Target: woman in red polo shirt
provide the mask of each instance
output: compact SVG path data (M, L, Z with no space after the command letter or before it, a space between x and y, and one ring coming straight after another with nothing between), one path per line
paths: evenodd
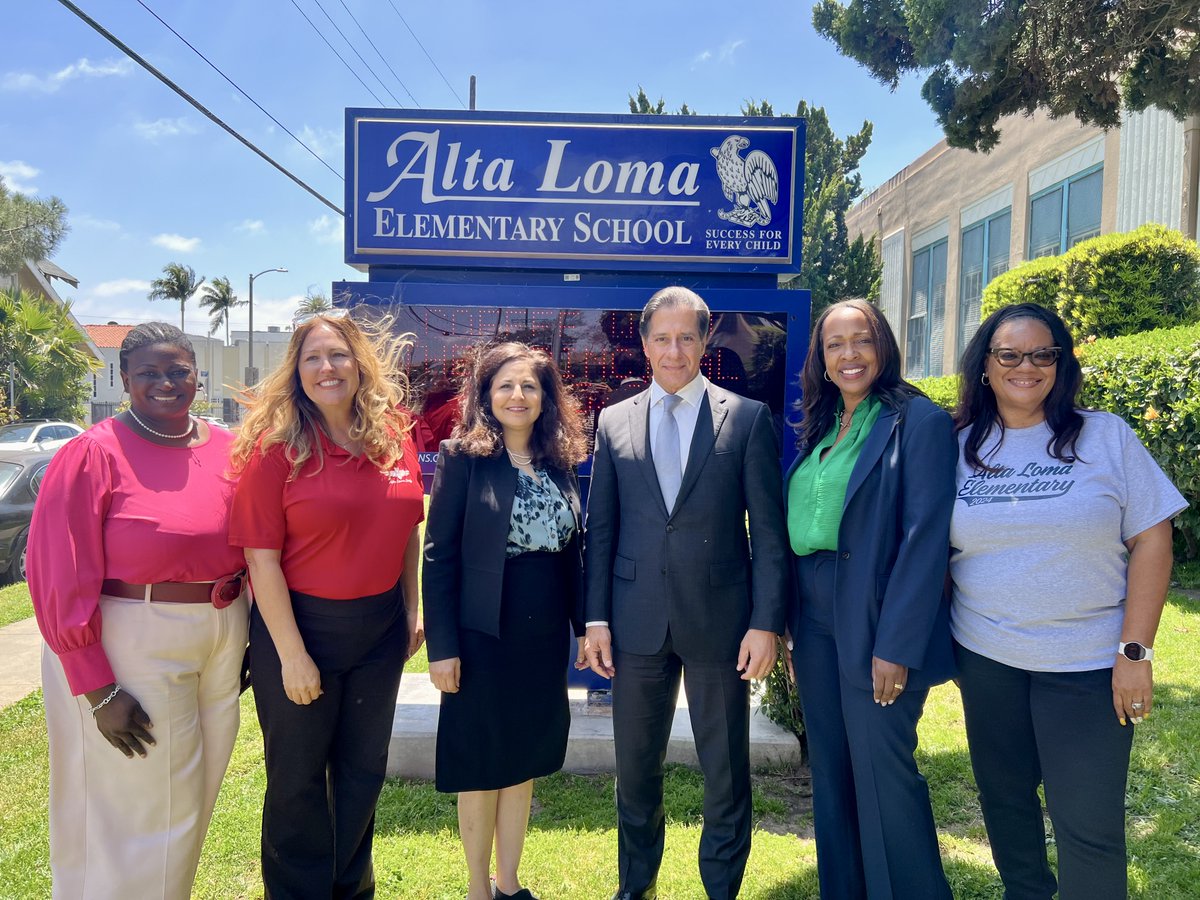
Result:
M396 408L404 399L400 357L408 342L379 330L367 333L341 310L298 319L284 362L257 387L231 457L240 476L231 513L230 543L244 548L253 587L250 664L259 720L264 735L267 782L262 825L262 871L267 894L271 899L373 896L374 880L371 858L375 805L383 783L395 703L404 660L421 645L417 582L419 545L416 527L423 515L423 490L409 418Z

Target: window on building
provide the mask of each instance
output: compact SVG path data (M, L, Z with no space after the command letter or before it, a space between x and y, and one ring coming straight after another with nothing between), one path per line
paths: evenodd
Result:
M1037 194L1031 199L1028 255L1030 259L1062 253L1079 242L1100 235L1103 176L1102 166L1081 172Z
M960 354L979 326L981 315L981 300L984 287L994 278L1009 268L1011 232L1011 209L1006 209L962 231L960 251L959 336L957 349Z
M98 395L98 380L97 376L93 373L92 380L93 378L92 391L92 398L95 399Z
M906 346L905 365L906 377L917 378L942 374L947 256L947 242L943 240L914 252L912 263L912 285L906 329Z
M115 383L115 368L114 364L110 362L109 367L109 385L110 389L114 387Z

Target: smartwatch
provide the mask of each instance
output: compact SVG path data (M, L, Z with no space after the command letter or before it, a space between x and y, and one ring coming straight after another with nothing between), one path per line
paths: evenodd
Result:
M1154 654L1153 649L1145 646L1139 642L1135 641L1128 642L1119 642L1117 653L1131 661L1152 661Z

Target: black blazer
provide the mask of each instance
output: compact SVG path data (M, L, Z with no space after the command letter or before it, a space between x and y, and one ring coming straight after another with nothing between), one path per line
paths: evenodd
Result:
M787 607L787 546L777 443L768 407L710 384L700 409L674 509L666 508L649 448L649 390L602 411L598 425L589 496L586 535L586 621L608 621L615 648L648 656L661 650L669 630L676 651L699 661L720 662L736 660L741 641L749 627L781 634Z
M957 445L949 415L923 396L913 396L898 410L883 407L861 450L849 480L839 532L836 571L835 635L842 673L849 684L871 690L871 660L873 656L909 667L908 687L920 690L949 679L955 673L949 627L949 599L945 591L949 546L949 526L954 501ZM804 599L795 591L789 620L793 635L797 633ZM785 479L785 490L792 474L805 457L804 453L794 462Z
M430 661L459 657L459 629L471 629L498 637L506 546L518 474L504 453L491 457L471 456L461 451L457 440L442 441L432 487L425 533L422 591L425 633ZM577 635L583 631L579 617L582 580L579 489L575 474L551 468L549 474L571 506L576 526L575 535L564 551L572 572L563 601Z

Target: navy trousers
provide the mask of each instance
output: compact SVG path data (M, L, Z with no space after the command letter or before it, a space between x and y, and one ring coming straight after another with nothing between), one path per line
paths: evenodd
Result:
M376 803L383 784L396 699L407 648L406 613L399 589L356 600L329 600L292 592L293 610L307 650L320 671L323 695L307 706L293 703L283 691L280 659L257 607L251 617L251 672L258 716L264 737L267 784L262 821L262 872L267 900L307 900L320 897L341 900L363 900L374 896L375 886L371 857Z
M951 900L951 893L943 872L927 784L917 768L913 755L917 745L917 727L928 691L904 690L892 706L875 704L872 693L847 683L840 674L838 649L833 629L835 560L833 553L819 552L796 560L802 600L799 634L793 636L793 658L804 716L811 765L819 882L823 900Z
M1119 725L1112 703L1112 669L1062 673L1025 671L999 663L955 644L971 760L994 860L1004 883L1006 900L1049 900L1057 889L1060 900L1116 900L1127 896L1125 825L1125 793L1134 727ZM1042 783L1058 851L1058 884L1048 864L1042 806L1037 790Z

